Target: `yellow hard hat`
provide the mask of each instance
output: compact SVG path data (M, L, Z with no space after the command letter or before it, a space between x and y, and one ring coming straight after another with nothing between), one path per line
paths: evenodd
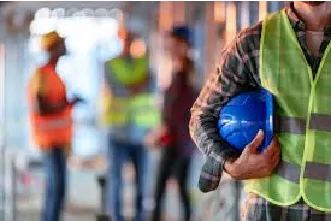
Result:
M58 32L54 31L41 35L41 45L43 50L48 50L53 46L59 42L63 40L63 38L59 36Z

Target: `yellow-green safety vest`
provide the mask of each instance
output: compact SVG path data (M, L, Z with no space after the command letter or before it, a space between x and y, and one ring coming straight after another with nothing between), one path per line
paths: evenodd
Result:
M109 96L105 99L106 111L104 118L104 120L108 126L118 127L127 126L129 122L132 122L138 126L150 128L159 125L160 121L160 111L157 104L156 94L144 92L146 93L141 93L132 97L117 97L113 95ZM130 85L145 80L148 76L148 62L147 57L136 58L129 62L122 58L118 57L107 62L106 68L110 68L110 72L118 82L124 85Z
M275 98L275 110L278 137L281 148L281 161L274 174L266 178L246 181L246 191L256 193L271 202L278 205L290 205L296 203L302 198L310 207L324 211L331 211L331 55L330 50L331 44L328 45L320 64L318 71L314 77L311 69L307 61L284 9L268 16L262 23L262 30L260 48L260 75L262 86L272 92Z

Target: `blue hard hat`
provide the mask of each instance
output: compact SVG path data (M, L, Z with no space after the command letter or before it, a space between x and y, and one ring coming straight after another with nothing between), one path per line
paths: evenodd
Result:
M182 25L184 26L176 26L172 27L172 29L170 33L172 36L181 38L187 42L190 46L193 42L193 36L192 32L188 26Z
M263 151L271 142L273 134L273 102L271 93L264 89L258 89L260 90L243 92L234 97L220 110L218 123L219 135L235 148L241 152L254 138L260 129L264 131L265 138L260 147L259 146L259 151Z

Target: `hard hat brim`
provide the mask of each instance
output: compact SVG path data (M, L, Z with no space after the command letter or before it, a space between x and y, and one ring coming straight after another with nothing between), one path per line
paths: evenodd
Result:
M273 115L274 110L273 109L273 98L272 93L268 91L265 89L263 89L263 93L265 93L266 105L266 114L265 137L266 146L268 146L270 143L273 137L274 128L273 127L274 122Z

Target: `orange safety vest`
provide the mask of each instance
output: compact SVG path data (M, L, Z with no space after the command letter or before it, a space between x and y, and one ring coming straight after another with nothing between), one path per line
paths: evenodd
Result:
M68 105L68 107L61 111L47 115L40 115L36 110L36 105L37 93L40 93L47 98L48 102L51 104L63 103L66 98L66 89L63 82L55 71L55 67L52 65L47 65L38 69L33 76L28 87L28 92L30 109L30 117L32 129L32 137L37 146L41 149L48 149L57 146L67 147L72 142L72 124L73 124L71 115L72 111L72 107Z

